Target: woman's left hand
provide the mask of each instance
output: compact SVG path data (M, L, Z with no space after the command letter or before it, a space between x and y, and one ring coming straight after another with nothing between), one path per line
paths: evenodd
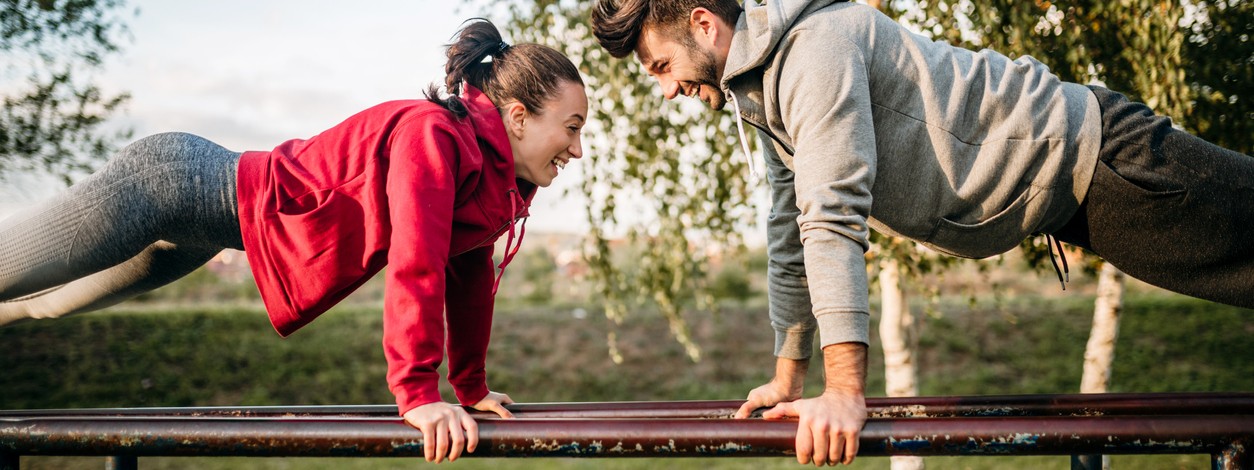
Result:
M515 416L503 405L512 404L515 402L506 394L489 391L485 397L470 407L479 411L488 411L497 413L502 418L511 419Z

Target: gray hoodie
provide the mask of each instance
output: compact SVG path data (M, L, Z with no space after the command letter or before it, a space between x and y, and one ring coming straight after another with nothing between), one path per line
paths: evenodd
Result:
M1090 183L1100 143L1100 109L1088 87L1061 81L1030 56L1014 60L992 51L970 51L916 35L869 6L828 0L746 0L729 52L721 85L741 120L760 129L773 199L768 229L770 317L776 333L776 356L797 359L809 357L816 327L823 345L868 341L869 304L865 252L868 247L868 225L883 234L909 238L935 250L956 256L982 258L1009 251L1029 235L1057 230L1075 213Z

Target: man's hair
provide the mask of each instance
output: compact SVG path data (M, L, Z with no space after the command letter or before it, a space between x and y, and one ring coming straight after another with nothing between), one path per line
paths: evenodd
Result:
M688 21L691 11L697 8L705 8L730 25L735 25L742 11L739 1L735 0L598 0L591 13L592 29L598 41L613 57L620 58L626 57L635 51L642 31L647 27L673 36L688 37Z

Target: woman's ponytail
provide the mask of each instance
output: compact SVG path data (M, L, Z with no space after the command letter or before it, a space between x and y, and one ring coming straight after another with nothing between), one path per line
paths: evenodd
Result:
M460 99L463 84L470 84L483 92L498 106L514 100L519 101L531 112L538 114L544 101L555 94L560 83L572 82L582 86L583 82L578 71L568 58L552 48L536 44L523 44L512 46L505 42L496 26L486 19L474 18L466 22L447 49L445 88L448 98L441 98L439 87L434 83L424 92L427 99L447 109L459 118L466 116L468 111Z
M460 100L463 83L482 84L485 78L491 75L493 66L508 52L510 46L504 42L498 28L486 19L475 18L467 21L457 34L453 43L448 45L446 53L447 59L445 67L445 88L449 96L445 98L440 98L439 87L434 83L426 90L425 95L427 99L444 107L460 118L467 114L467 110ZM484 60L491 55L492 60Z

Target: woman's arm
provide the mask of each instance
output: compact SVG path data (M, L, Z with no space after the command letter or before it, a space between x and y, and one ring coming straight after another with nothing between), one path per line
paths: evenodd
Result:
M492 289L494 279L493 246L489 244L451 259L446 273L446 322L448 326L448 378L460 403L470 407L488 395L489 390L486 382L485 365L493 318L494 300Z
M438 390L438 367L444 355L444 315L448 253L451 238L454 202L457 187L456 172L460 149L466 148L462 137L448 120L433 112L417 116L397 126L390 141L387 193L391 230L385 286L383 347L388 364L387 380L402 414L418 406L442 400Z

